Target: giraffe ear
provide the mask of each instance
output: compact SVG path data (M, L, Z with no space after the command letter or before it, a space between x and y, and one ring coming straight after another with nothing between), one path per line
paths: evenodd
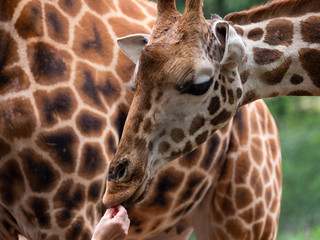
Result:
M245 54L245 47L243 42L233 27L229 25L229 22L219 20L214 23L213 27L214 33L218 41L219 46L218 47L221 55L220 62L221 65L228 70L232 71L235 68L241 63L243 58Z
M134 35L130 35L117 39L117 43L120 48L132 61L132 62L136 64L138 62L141 52L144 47L148 42L150 37L150 35L144 34L132 34Z

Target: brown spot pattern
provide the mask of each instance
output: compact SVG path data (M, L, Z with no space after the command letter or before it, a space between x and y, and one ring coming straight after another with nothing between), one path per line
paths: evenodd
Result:
M259 136L260 132L260 127L261 127L259 123L258 116L254 110L252 113L251 111L249 118L250 118L251 126L252 134L258 134Z
M224 218L222 214L219 209L214 206L211 209L213 217L213 219L215 223L220 224L222 223ZM225 239L224 237L223 239Z
M180 204L184 203L190 199L193 195L198 186L201 184L205 177L199 172L192 172L188 177L188 179L183 190L181 191L179 199L180 199L179 202Z
M134 139L134 148L135 148L137 152L143 152L147 147L147 143L145 139L143 138L137 137L137 135Z
M72 16L74 16L78 14L81 8L82 4L83 3L79 0L59 0L59 6L67 13Z
M270 180L270 176L268 171L266 167L264 167L262 173L265 185L266 184L268 184Z
M123 82L128 82L131 80L134 70L135 66L133 62L126 56L125 57L124 53L120 52L118 56L118 60L116 68L117 75L118 74Z
M258 220L264 217L265 215L265 209L264 204L261 200L260 202L256 204L255 209L255 220Z
M248 176L249 176L251 165L248 153L246 152L240 155L236 161L235 176L235 183L238 184L245 184L247 181Z
M320 43L320 17L318 16L310 16L310 17L303 21L301 21L301 32L302 38L305 42L312 43Z
M1 158L6 155L11 151L11 149L10 145L7 144L4 140L0 138L0 158Z
M241 28L237 26L235 26L234 29L236 30L237 34L239 34L241 36L245 35L244 34L244 30Z
M303 80L303 77L297 74L295 74L290 78L290 82L295 85L297 85L303 82L304 78Z
M39 90L34 93L34 95L39 113L42 125L45 126L52 126L58 123L61 119L64 120L70 119L77 107L77 102L75 97L71 89L67 88L59 88L50 92Z
M31 103L29 99L22 98L15 99L4 101L0 104L0 135L8 139L21 138L27 138L31 136L35 129L36 125L36 120L34 110Z
M47 28L50 39L51 38L55 41L62 43L66 43L69 39L69 24L68 19L61 14L55 7L49 4L45 4L45 21L47 25Z
M150 118L146 118L143 123L143 129L145 133L150 134L152 132L152 128L153 128L152 122Z
M96 17L88 13L80 20L79 25L75 27L75 36L72 48L77 55L90 61L90 62L102 64L109 65L113 57L113 53L114 43L111 37L106 29L106 27L102 21Z
M14 92L16 92L27 89L30 85L30 82L27 75L26 76L25 72L19 67L16 66L9 69L4 69L4 70L0 72L0 94L3 95L7 93ZM0 34L1 36L1 32L0 30ZM0 48L1 50L1 45ZM1 55L0 58L1 60Z
M79 114L76 119L77 126L80 131L83 135L90 136L100 136L105 128L106 126L106 121L104 117L92 112L87 110L82 110Z
M288 93L288 96L312 96L314 95L310 92L302 90L296 90L298 91L293 91Z
M14 63L19 60L18 49L17 43L16 42L10 35L10 33L5 31L1 29L0 32L0 78L4 78L3 75L6 75L2 72L4 71L6 67L10 66ZM4 81L8 81L10 80L2 79L0 80ZM4 83L0 83L1 84L0 86Z
M226 90L224 86L222 85L220 90L221 94L222 97L224 102L226 102Z
M200 157L202 152L202 148L199 147L195 149L195 150L180 158L179 159L179 164L185 167L189 168L194 166L197 161Z
M22 38L27 39L33 37L38 37L43 36L43 24L41 4L40 2L36 0L37 1L32 1L25 5L24 8L21 13L15 24L15 28L19 34Z
M303 48L299 50L299 58L302 64L303 68L307 71L308 75L313 83L316 87L320 88L320 50L308 48Z
M250 180L250 184L253 190L254 190L255 196L257 198L262 196L263 192L263 184L261 179L259 170L258 170L255 168L254 168L251 174Z
M113 17L108 19L108 21L111 26L117 37L121 37L125 36L129 34L133 34L138 32L141 33L149 34L149 33L148 29L139 24L134 24L131 22L129 22L129 21L119 17Z
M287 72L292 62L291 58L288 58L278 67L271 71L266 72L262 74L261 74L260 78L261 78L263 82L269 85L275 85L280 83Z
M216 117L211 120L211 124L215 126L216 125L223 123L230 119L231 115L231 112L230 112L225 109L223 109Z
M269 187L265 189L265 195L266 205L268 208L271 202L272 196L273 195L272 192L272 188L270 185Z
M263 145L262 140L258 137L253 137L251 141L250 154L251 152L252 157L257 164L260 165L263 163Z
M252 208L249 208L251 209L245 211L239 215L241 218L245 220L248 224L252 223L253 219L254 213Z
M255 41L257 41L261 39L264 33L263 29L259 27L258 27L256 28L255 28L249 31L248 34L248 39Z
M0 170L0 198L3 203L8 206L11 206L15 204L23 196L25 192L25 188L24 179L21 170L17 161L13 160L9 160L9 161L2 165L2 166Z
M31 214L28 216L34 216L37 222L37 223L41 228L48 229L51 227L51 221L50 214L49 210L50 210L48 201L45 198L33 197L29 199L28 198L28 203L27 203L31 211Z
M49 161L44 159L40 156L32 149L25 149L19 153L20 158L22 159L23 169L27 179L30 187L32 191L40 193L52 191L57 185L60 179L60 173L54 169L52 165Z
M79 169L79 175L84 178L89 179L91 179L97 176L105 171L106 167L106 160L104 157L103 152L101 146L97 143L88 143L83 147L81 157L81 161Z
M284 53L278 50L254 47L253 49L254 59L257 64L262 65L268 64L273 62L279 59L283 54Z
M171 134L170 135L172 140L177 143L181 142L185 137L184 131L182 129L178 128L175 128L171 130Z
M113 1L106 2L98 0L85 0L86 4L94 11L102 15L107 13L112 9L116 9L114 5Z
M126 120L129 109L127 105L124 104L120 104L118 107L117 111L112 115L111 119L112 123L112 127L114 127L117 131L119 138L121 137L123 130L124 125Z
M150 15L154 16L156 15L156 11L155 7L151 7L152 5L150 7L149 2L141 1L142 0L138 0L136 1L140 3L138 4L140 4L147 10Z
M192 135L196 132L203 126L204 126L205 122L205 120L203 116L199 115L195 117L192 122L189 130L189 134Z
M219 205L222 212L225 216L230 216L234 215L236 211L235 208L234 204L233 203L230 199L219 196L218 199Z
M78 155L79 139L74 131L71 127L69 128L64 128L53 131L47 132L43 132L38 136L37 141L38 146L44 151L48 153L52 159L63 171L67 173L71 173L75 171L76 164L77 164Z
M117 148L117 143L114 136L112 132L110 130L107 135L105 139L105 143L104 145L106 149L109 159L112 159L114 156L116 152Z
M103 187L103 185L101 181L96 181L91 183L88 189L87 197L88 201L94 202L95 203L99 201L102 193Z
M160 143L158 148L158 152L161 154L163 154L169 150L170 146L170 144L168 142L164 141Z
M271 235L272 237L275 233L273 227L274 229L273 218L269 215L268 214L267 219L265 225L265 226L261 239L266 239Z
M228 220L225 226L228 233L235 239L241 236L242 239L246 239L251 235L246 235L245 231L246 232L250 232L245 227L241 222L240 220L236 219L230 219L232 220ZM251 233L247 233L249 234Z
M264 225L263 222L257 222L259 223L255 223L253 226L253 234L254 238L252 239L260 239L262 234L263 226Z
M197 145L199 145L203 143L207 140L209 132L207 131L204 132L200 134L196 137L196 141Z
M121 87L117 79L114 74L110 71L106 71L108 72L99 72L96 85L97 85L97 88L106 101L109 106L111 107L114 105L115 101L119 99L121 92Z
M142 20L146 17L145 15L140 9L134 2L129 2L131 4L129 4L128 5L128 1L124 0L119 0L119 7L123 14L127 16L129 16L133 18L138 20Z
M238 87L236 92L237 94L237 98L240 99L242 95L242 90L239 88Z
M288 46L292 44L293 34L293 24L291 21L284 19L276 19L269 22L266 27L266 35L264 41L264 42L269 44L273 46L279 45L283 45Z
M46 43L42 42L36 42L28 46L28 56L32 73L36 82L40 84L47 85L55 84L61 82L70 80L71 65L72 57L67 51L59 50L52 46Z
M21 0L9 0L11 1L6 1L6 2L1 4L0 7L0 21L9 21L11 19L16 8L16 7L20 1Z
M249 126L245 123L249 122L248 115L249 115L248 112L247 108L241 108L241 109L237 111L236 115L234 117L234 128L239 139L241 145L247 145L247 144L249 140Z
M233 90L228 90L227 94L228 92L228 100L229 104L232 104L230 105L234 104L234 97Z
M157 180L155 183L155 189L156 189L146 201L145 203L154 213L161 212L165 209L169 209L173 202L172 201L171 193L173 193L180 185L181 184L184 177L184 173L180 171L178 171L171 167L166 170L167 171L161 172L158 176Z
M106 112L106 107L102 98L103 96L109 106L115 99L115 98L119 96L119 88L118 84L114 79L112 74L104 73L103 74L99 73L93 68L86 64L80 63L77 67L76 73L77 73L76 77L77 81L76 88L81 98L84 102L92 107Z
M252 203L253 200L253 196L251 192L248 188L242 187L239 187L236 189L235 196L237 209L238 208L240 209L245 207Z
M246 83L250 75L250 70L248 69L244 71L240 74L241 83L243 84Z
M71 222L74 218L79 209L83 206L85 198L85 188L81 184L77 184L72 181L74 180L67 180L62 182L53 199L53 205L56 210L56 214L55 215L57 224L62 228L69 226Z

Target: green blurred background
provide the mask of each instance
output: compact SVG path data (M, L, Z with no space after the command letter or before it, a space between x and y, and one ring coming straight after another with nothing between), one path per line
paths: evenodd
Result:
M276 121L280 134L280 138L282 147L283 163L283 193L278 240L320 240L320 139L320 98L314 97L277 97L279 98L267 99L266 101ZM268 2L265 0L204 0L203 12L208 20L213 12L218 14L222 17L231 12L248 9L254 6ZM177 7L180 12L183 12L185 0L176 0ZM195 239L193 235L190 239Z

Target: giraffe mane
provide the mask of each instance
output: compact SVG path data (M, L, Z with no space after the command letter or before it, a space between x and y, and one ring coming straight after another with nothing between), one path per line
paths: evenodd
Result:
M255 23L266 20L279 17L292 17L301 15L310 12L320 12L320 7L319 0L277 0L266 3L268 4L260 6L251 8L250 10L232 13L228 14L224 19L240 25L244 25L252 23Z

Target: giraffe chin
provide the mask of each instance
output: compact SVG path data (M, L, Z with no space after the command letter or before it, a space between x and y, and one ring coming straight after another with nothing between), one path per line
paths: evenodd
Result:
M148 178L145 178L142 183L139 186L133 193L129 190L125 191L112 191L112 194L110 190L112 188L113 183L109 183L108 181L108 185L107 190L103 198L103 204L108 208L114 207L121 204L122 205L127 209L132 207L142 201L145 197L148 191Z
M128 200L122 203L122 204L126 209L130 208L139 203L142 202L147 194L149 186L150 185L146 183L149 181L144 181L140 186Z

